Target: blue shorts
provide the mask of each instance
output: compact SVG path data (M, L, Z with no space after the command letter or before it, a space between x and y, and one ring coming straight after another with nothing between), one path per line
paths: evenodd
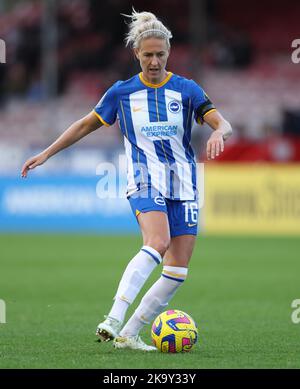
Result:
M133 212L136 217L141 213L144 213L152 211L160 211L166 213L168 217L171 238L182 235L197 235L198 229L198 204L197 200L173 200L163 197L159 192L156 196L152 194L151 197L145 196L145 190L142 190L131 195L128 199Z

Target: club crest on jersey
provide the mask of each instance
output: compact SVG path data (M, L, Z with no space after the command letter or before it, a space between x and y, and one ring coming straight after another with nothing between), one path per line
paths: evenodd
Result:
M173 100L169 102L168 106L168 110L172 113L179 113L181 110L181 103L176 100Z
M158 205L164 206L165 204L165 200L164 198L160 196L156 196L154 199L155 203Z

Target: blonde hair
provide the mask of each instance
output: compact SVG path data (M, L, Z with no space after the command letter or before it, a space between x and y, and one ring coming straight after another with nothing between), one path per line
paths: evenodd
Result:
M129 46L133 48L138 48L141 40L154 37L154 38L165 39L167 44L167 47L170 48L170 41L169 41L172 37L171 33L164 25L153 13L149 12L136 12L133 7L132 15L128 15L122 14L122 15L131 19L131 21L129 24L129 32L127 33L125 38L126 46Z

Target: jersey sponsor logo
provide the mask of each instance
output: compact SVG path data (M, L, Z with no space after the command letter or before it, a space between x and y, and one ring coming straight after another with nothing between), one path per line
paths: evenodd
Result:
M177 100L173 100L169 102L168 106L168 110L172 113L179 113L181 110L181 105Z
M177 135L178 126L176 125L155 125L151 126L145 126L141 127L141 132L148 137L163 136L173 136Z
M197 223L188 223L188 227L193 227L197 225Z
M154 198L154 202L158 205L164 206L165 204L165 199L161 196L157 196Z

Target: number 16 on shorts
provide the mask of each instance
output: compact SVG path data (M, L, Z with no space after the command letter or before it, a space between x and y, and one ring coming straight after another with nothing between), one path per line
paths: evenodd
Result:
M198 223L198 203L196 202L185 202L182 204L185 210L185 222L188 223Z

